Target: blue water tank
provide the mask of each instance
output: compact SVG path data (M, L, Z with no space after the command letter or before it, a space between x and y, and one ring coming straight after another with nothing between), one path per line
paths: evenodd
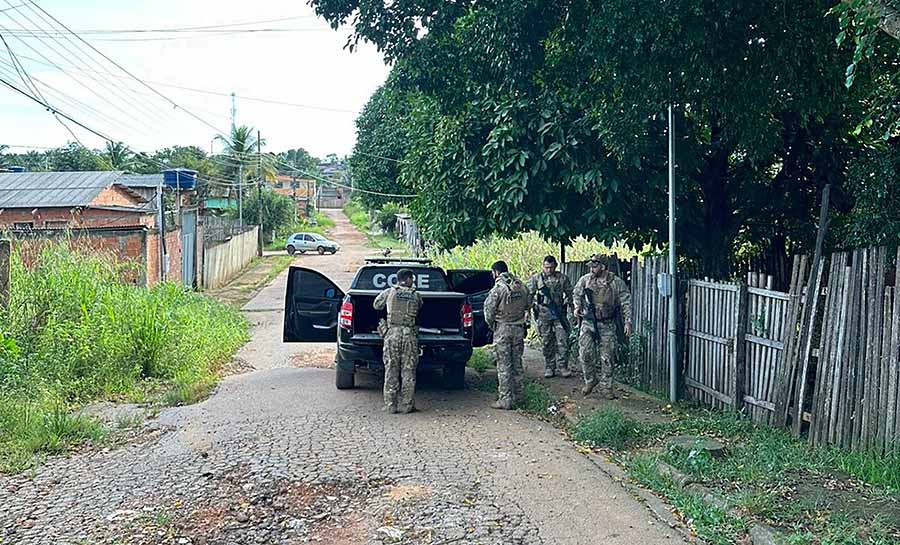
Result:
M190 190L195 189L198 171L182 168L163 170L164 180L164 184L168 187L173 189Z

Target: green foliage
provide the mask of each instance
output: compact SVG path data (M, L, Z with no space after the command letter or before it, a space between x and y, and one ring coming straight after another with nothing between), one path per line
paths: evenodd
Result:
M454 248L436 253L433 257L435 264L446 269L489 269L492 263L499 259L505 260L514 274L522 278L526 278L540 270L543 258L547 255L559 256L559 245L542 238L538 233L533 231L520 234L512 238L492 237L480 240L470 246ZM614 253L621 259L628 259L636 253L621 245L607 246L597 241L580 238L567 245L566 256L569 261L585 260L595 253L607 254Z
M578 420L573 429L573 438L578 442L601 448L607 448L618 450L633 446L645 438L653 430L639 425L625 417L621 410L615 407L604 407L593 412L589 415Z
M282 232L296 221L294 203L291 198L277 193L268 187L261 190L257 188L251 192L245 193L243 204L243 218L245 223L260 225L265 239L274 238L276 233ZM238 210L231 210L228 212L237 218Z
M12 253L10 303L0 314L3 341L0 356L0 388L8 417L0 421L0 450L15 451L20 462L34 452L47 451L69 443L74 436L65 429L87 429L81 419L63 420L57 414L62 408L104 398L116 399L137 394L154 384L194 385L211 382L217 369L247 340L247 324L239 312L176 285L164 284L148 289L119 282L119 266L103 256L75 253L63 243L46 247L34 260L35 267L26 268L17 252ZM11 425L23 415L8 407L21 406L31 420L25 422L51 422L50 432L61 437L59 441L32 441L33 425Z
M728 513L725 509L708 503L700 496L684 491L668 477L661 474L657 468L657 459L650 455L638 455L627 459L626 464L630 476L639 483L664 495L681 514L686 522L695 532L697 536L710 543L718 545L732 545L739 542L739 538L747 531L746 522Z
M892 141L890 147L867 150L849 164L848 175L848 191L854 202L854 207L848 214L839 218L835 227L838 237L846 248L874 245L882 245L892 248L900 245L900 163L900 151L896 147L896 142Z
M542 416L550 416L555 412L550 409L555 405L553 396L549 389L545 386L537 382L529 381L524 384L522 399L519 402L519 408L527 412Z
M351 201L345 205L343 211L353 225L362 232L367 234L369 231L369 218L368 214L360 203L355 201Z
M410 114L411 106L404 95L395 88L396 76L390 75L388 83L377 89L356 120L357 132L357 140L348 164L356 187L363 190L381 193L403 195L412 193L410 188L399 180L400 166L399 162L406 153L407 140L405 123L397 122ZM366 208L377 209L390 202L391 197L361 192L357 196Z
M474 369L478 374L482 374L487 370L496 366L495 360L488 348L475 348L467 364L468 367Z
M386 203L378 211L376 217L376 222L383 232L388 233L394 233L396 226L396 215L402 212L401 206L395 203Z
M421 0L389 7L373 0L313 0L316 10L336 25L353 18L357 39L372 41L395 63L392 76L370 103L378 122L360 128L360 141L371 138L380 144L379 155L399 160L399 173L370 178L413 188L418 196L409 207L426 236L442 248L464 245L493 234L508 236L533 229L552 242L580 237L657 245L666 239L666 108L675 96L678 173L677 214L682 255L696 261L705 275L725 275L737 266L737 248L756 248L752 256L784 261L790 253L808 249L814 239L816 198L824 184L832 184L836 213L846 213L853 205L843 194L846 165L862 145L855 130L871 93L885 87L875 68L858 71L850 91L844 85L844 74L854 55L835 43L839 20L825 15L835 0L801 0L790 4L789 14L780 0L763 0L747 10L746 3L686 1L673 4L638 0L562 3L545 0L505 3L435 4ZM891 66L892 61L874 49L878 66ZM368 168L388 168L374 158ZM385 130L401 136L376 137Z

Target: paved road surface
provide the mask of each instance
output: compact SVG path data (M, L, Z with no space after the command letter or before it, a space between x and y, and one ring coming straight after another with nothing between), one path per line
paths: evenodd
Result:
M490 395L472 390L449 392L427 383L417 395L418 414L396 415L382 413L378 384L351 391L337 391L333 385L333 370L304 366L306 360L327 361L333 345L281 345L281 312L286 274L282 274L243 309L255 324L252 341L240 353L256 370L225 379L212 397L198 405L164 410L142 437L120 448L50 460L33 475L0 479L0 543L169 543L186 544L301 543L310 541L339 544L385 543L556 544L560 545L631 544L649 545L682 543L681 536L653 519L648 511L583 457L551 426L519 414L489 410ZM302 255L296 263L316 268L347 286L362 256L364 239L337 213L335 235L345 247L337 256Z

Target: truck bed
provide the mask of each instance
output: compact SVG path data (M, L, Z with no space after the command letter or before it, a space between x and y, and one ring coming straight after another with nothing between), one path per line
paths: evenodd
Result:
M465 301L465 295L457 292L432 292L420 291L424 301L419 316L419 335L421 340L433 342L442 338L463 337L461 309ZM377 326L379 319L386 317L386 311L373 309L373 303L380 291L376 290L350 290L349 294L353 304L353 338L368 341L375 340L366 336L373 334L380 340L377 334Z

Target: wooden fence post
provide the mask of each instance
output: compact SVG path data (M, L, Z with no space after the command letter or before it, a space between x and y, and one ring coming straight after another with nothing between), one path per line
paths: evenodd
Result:
M734 342L735 358L734 356L735 367L733 375L734 379L734 384L732 390L734 394L733 403L733 409L738 412L743 408L744 394L744 385L746 374L746 335L749 318L748 305L749 297L746 279L741 279L738 286L738 303L736 311L737 317L737 327Z
M8 240L0 240L0 308L4 308L8 305L10 292L10 268L11 242Z

